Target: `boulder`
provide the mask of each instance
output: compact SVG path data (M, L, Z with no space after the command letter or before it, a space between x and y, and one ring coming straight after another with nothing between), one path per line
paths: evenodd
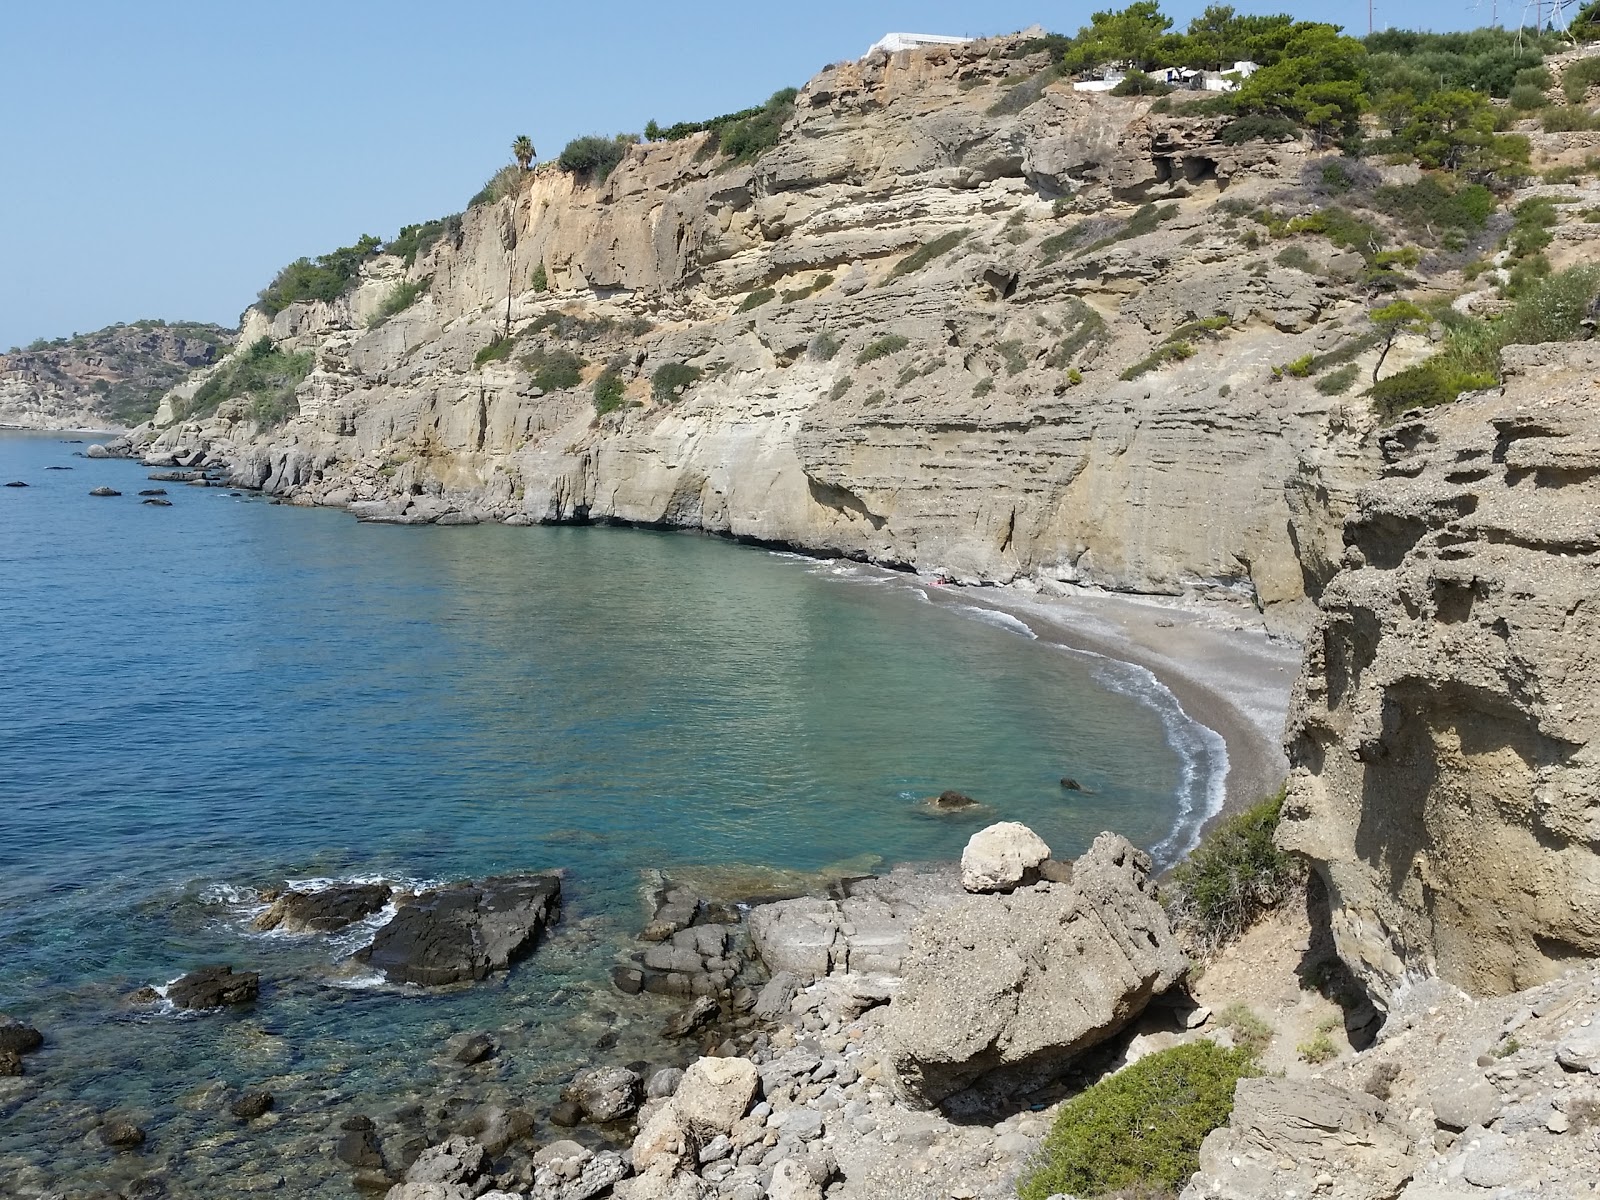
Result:
M773 1021L787 1014L801 984L794 973L787 971L777 971L765 985L758 996L753 1011L762 1020Z
M451 1050L454 1061L466 1065L475 1065L491 1058L497 1053L498 1047L493 1038L483 1032L461 1036L452 1040Z
M754 1097L760 1078L754 1063L742 1058L701 1057L685 1071L671 1102L684 1122L704 1141L718 1133L728 1133L745 1113Z
M978 801L967 795L958 791L947 789L936 796L930 797L925 802L928 806L941 811L957 811L978 806Z
M286 890L275 899L268 910L255 919L254 926L259 931L279 930L286 933L311 933L336 931L382 910L392 897L393 891L388 885L350 883L314 890Z
M116 457L104 444L91 444L87 446L83 452L86 458L95 459L107 459Z
M1017 822L999 822L975 833L965 847L961 859L962 887L971 893L1006 892L1037 879L1040 866L1050 858L1050 847L1025 825Z
M1043 883L1006 894L970 895L926 917L913 933L900 990L888 1007L883 1033L905 1096L916 1103L935 1104L996 1070L1053 1072L1074 1055L1114 1035L1141 1012L1150 999L1181 979L1188 967L1149 881L1150 859L1121 836L1106 833L1076 862L1072 884Z
M621 1154L611 1150L605 1150L591 1156L582 1165L577 1178L570 1181L563 1186L560 1193L560 1200L591 1200L628 1176L629 1168Z
M117 497L122 494L118 491L107 486L101 486L90 490L88 494L94 497Z
M101 1126L99 1133L100 1139L107 1147L118 1150L126 1150L135 1148L143 1144L146 1139L146 1133L142 1128L126 1120L112 1119Z
M562 1098L577 1104L588 1120L601 1123L619 1120L638 1109L642 1077L626 1067L613 1066L592 1068L580 1072L561 1092Z
M770 1200L822 1200L823 1190L813 1177L806 1164L795 1158L787 1158L777 1163L767 1194Z
M25 488L29 486L25 481L11 481L4 484L5 487L10 488Z
M356 954L356 959L380 971L391 981L435 986L482 979L532 952L543 929L554 920L560 901L560 879L552 875L503 877L449 886L416 895L401 903L395 915L377 933L371 945Z
M652 1073L646 1085L646 1093L648 1097L654 1099L669 1098L674 1094L686 1073L681 1068L667 1067Z
M470 1138L459 1136L452 1136L441 1144L424 1150L407 1170L405 1176L405 1183L461 1185L475 1182L485 1166L486 1154L482 1145Z
M713 997L702 995L687 1007L667 1022L662 1031L663 1036L669 1038L679 1038L689 1036L713 1021L717 1016L719 1009L718 1003Z
M229 1106L233 1116L247 1121L256 1119L272 1109L274 1105L274 1097L270 1092L259 1090L247 1092Z
M251 1003L259 996L259 974L255 972L234 973L233 968L227 965L214 965L199 968L186 974L167 987L166 999L178 1009L209 1009Z
M9 1051L18 1055L29 1053L39 1048L43 1043L43 1036L37 1029L26 1023L0 1012L0 1050Z
M1347 1091L1321 1081L1254 1078L1238 1082L1230 1124L1208 1134L1200 1151L1200 1169L1183 1191L1181 1200L1284 1200L1315 1195L1326 1200L1390 1200L1413 1172L1410 1137L1383 1102L1367 1094Z

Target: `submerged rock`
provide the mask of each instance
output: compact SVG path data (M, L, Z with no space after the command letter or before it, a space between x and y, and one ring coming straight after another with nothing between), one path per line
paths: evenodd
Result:
M234 973L233 968L227 965L215 965L199 968L183 976L167 988L166 999L179 1009L207 1009L255 1002L259 994L259 974L255 972Z
M936 796L928 798L925 802L929 807L942 811L956 811L980 806L979 802L970 796L958 791L947 789Z
M7 1051L19 1055L29 1053L39 1048L43 1043L43 1036L40 1031L29 1024L0 1012L0 1051Z
M254 921L254 928L263 931L280 930L287 933L311 933L336 931L382 910L390 901L394 891L387 884L338 884L325 889L301 891L289 890L278 895L269 909Z
M168 500L160 498L149 498L142 500L142 504L147 506L172 507L172 502Z
M1075 863L1072 884L1044 882L1006 894L970 895L925 919L913 935L900 991L889 1005L884 1034L904 1094L915 1102L934 1104L995 1071L1055 1071L1074 1055L1112 1036L1139 1014L1151 998L1178 982L1188 968L1149 881L1150 859L1121 836L1106 833Z
M625 1067L613 1066L591 1068L580 1072L562 1091L562 1098L577 1104L587 1119L600 1123L618 1120L638 1109L642 1078L637 1073Z
M272 1109L275 1102L272 1093L262 1090L246 1092L246 1093L230 1105L232 1115L246 1121L256 1119Z
M117 497L121 495L121 492L106 486L101 486L90 490L89 495L95 497Z
M552 875L495 878L449 886L410 897L378 932L371 945L354 957L384 974L391 981L434 986L480 980L532 952L542 931L554 920L560 901L560 879Z
M5 487L10 488L25 488L29 486L25 481L11 481L4 484Z
M719 1011L718 1002L711 996L700 996L690 1005L668 1021L661 1031L664 1037L675 1039L688 1036L709 1024L715 1019Z
M124 1150L136 1148L146 1140L146 1132L137 1125L121 1119L112 1119L100 1127L99 1135L103 1144L113 1149Z

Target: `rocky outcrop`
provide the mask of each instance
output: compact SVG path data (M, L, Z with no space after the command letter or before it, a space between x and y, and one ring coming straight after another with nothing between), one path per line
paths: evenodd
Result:
M975 833L964 848L961 859L962 887L969 893L1008 892L1023 884L1038 881L1040 868L1050 857L1050 847L1028 827L1017 822L999 822Z
M385 884L336 884L326 888L301 890L289 889L276 896L268 909L253 921L254 928L261 931L279 930L285 933L318 933L333 932L379 912L389 903L394 890Z
M17 1076L24 1074L23 1056L36 1050L44 1043L43 1035L34 1026L0 1012L0 1077Z
M516 196L472 209L414 265L380 255L341 300L246 314L242 343L264 336L316 359L286 426L259 429L243 402L226 401L206 420L175 419L197 381L186 382L142 441L156 450L204 448L231 461L233 483L398 524L612 520L695 528L896 564L971 581L1076 584L1250 601L1287 627L1307 617L1299 546L1333 542L1353 486L1373 473L1368 406L1271 373L1272 366L1353 342L1363 329L1363 298L1344 282L1279 265L1238 218L1239 206L1300 185L1305 143L1230 147L1217 140L1218 120L1152 112L1148 99L1083 95L1041 73L1048 63L1019 39L998 39L833 66L805 86L779 144L751 166L719 160L704 136L637 146L599 186L545 165ZM372 319L399 281L430 279L428 296L379 324ZM619 408L597 417L592 388L606 370L621 384ZM495 361L474 362L501 330L509 303L513 348ZM1179 341L1194 354L1184 360L1161 349ZM1226 328L1191 332L1220 313Z
M555 876L495 877L478 883L463 883L417 894L401 901L395 915L377 932L371 945L355 954L356 959L383 973L390 981L435 986L482 979L532 952L544 928L556 918L560 900L560 879Z
M926 918L914 932L899 992L889 1006L885 1035L900 1083L908 1097L922 1103L938 1103L989 1074L1057 1073L1073 1056L1118 1032L1155 996L1175 984L1188 968L1148 878L1151 859L1118 835L1103 833L1075 864L1070 885L1044 882L1005 894L970 895Z
M92 429L125 428L150 418L163 394L191 371L213 364L233 347L237 331L195 322L140 321L130 325L118 324L92 333L36 343L0 356L0 425L39 429Z
M1325 590L1290 715L1288 743L1293 769L1279 842L1309 859L1328 886L1338 951L1384 1004L1409 980L1435 975L1480 994L1502 993L1553 977L1573 961L1600 954L1600 783L1593 744L1600 727L1595 685L1600 673L1600 436L1591 391L1600 351L1584 344L1508 347L1506 394L1485 394L1399 423L1382 437L1386 467L1346 526L1343 568Z
M258 997L260 980L257 972L235 972L230 965L216 965L199 968L186 974L167 986L164 997L178 1009L209 1009L253 1003Z

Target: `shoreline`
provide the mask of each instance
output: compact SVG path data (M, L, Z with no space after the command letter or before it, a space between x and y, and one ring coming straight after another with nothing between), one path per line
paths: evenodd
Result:
M1206 814L1197 831L1206 833L1218 819L1238 812L1277 790L1288 774L1288 762L1280 741L1292 689L1300 667L1301 644L1270 635L1255 613L1171 598L1125 595L1081 588L1060 596L1021 592L1011 587L969 587L918 580L931 602L974 604L1024 621L1041 643L1118 660L1149 671L1174 697L1187 718L1221 737L1227 758L1221 806Z

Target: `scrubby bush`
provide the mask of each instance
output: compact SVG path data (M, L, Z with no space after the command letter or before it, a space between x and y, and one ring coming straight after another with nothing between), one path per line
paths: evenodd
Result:
M541 260L535 267L530 278L530 285L533 291L541 294L549 289L548 273L544 264Z
M924 244L901 260L891 270L885 279L886 283L919 270L958 245L970 231L965 228L949 231Z
M1292 245L1286 247L1277 254L1275 261L1280 265L1309 274L1316 274L1320 272L1320 266L1302 246Z
M1220 820L1194 852L1171 873L1167 904L1175 925L1202 950L1216 949L1239 937L1259 916L1290 898L1303 880L1303 870L1294 859L1280 851L1273 842L1285 796L1283 790L1234 816Z
M813 336L808 346L808 354L814 360L823 362L830 361L834 358L840 348L840 341L828 330L822 330Z
M425 256L434 245L443 238L458 238L462 230L462 218L458 213L444 218L403 227L397 237L383 248L386 253L399 255L409 269L419 257Z
M212 415L225 400L247 399L250 417L263 426L279 425L299 411L294 392L311 370L313 360L310 352L290 353L279 348L271 338L263 337L252 343L230 361L218 367L188 401L176 405L178 419L189 419Z
M1593 131L1600 128L1600 117L1590 113L1588 109L1580 105L1564 107L1553 107L1545 109L1540 117L1544 133L1575 132Z
M489 363L504 360L509 357L516 342L516 336L496 335L489 343L478 350L474 357L474 366L480 368Z
M857 356L857 365L864 365L902 350L909 345L909 339L901 334L888 334L869 343Z
M556 160L561 169L588 178L597 183L603 183L611 172L626 156L630 147L638 141L635 135L620 134L610 138L599 135L585 135L570 140Z
M774 93L763 107L750 114L728 122L720 128L719 148L721 152L739 162L751 161L778 142L783 126L793 114L797 89L790 87Z
M1373 194L1373 207L1395 218L1414 231L1449 231L1474 232L1481 231L1497 207L1496 199L1489 189L1479 184L1458 185L1449 176L1427 175L1414 183L1382 187Z
M510 196L514 196L529 177L527 172L512 163L500 168L468 202L469 209L483 205L495 203Z
M569 389L579 385L585 361L573 352L564 349L548 350L542 347L521 359L522 363L531 373L534 386L547 393Z
M1349 391L1356 381L1360 368L1354 363L1348 363L1316 380L1314 385L1317 391L1324 395L1341 395Z
M269 316L273 316L291 304L304 301L332 301L343 295L357 276L361 264L379 252L382 244L379 238L366 234L353 245L339 248L315 259L301 258L283 268L269 285L259 293L258 307Z
M1569 64L1563 72L1561 83L1563 93L1569 104L1578 105L1583 103L1589 89L1600 82L1600 57L1588 57L1575 60Z
M701 368L677 362L667 362L658 367L651 377L653 398L659 403L669 403L690 387L702 376L703 372Z
M378 310L368 321L368 327L374 329L380 326L390 318L409 307L426 292L431 284L432 276L416 280L399 282L380 303Z
M1274 1035L1271 1025L1243 1003L1235 1002L1226 1006L1217 1016L1217 1027L1228 1032L1235 1045L1258 1059L1264 1055Z
M1091 1198L1126 1189L1142 1192L1164 1188L1174 1194L1198 1167L1199 1145L1206 1135L1226 1122L1231 1114L1235 1087L1239 1079L1260 1073L1253 1056L1243 1049L1226 1050L1204 1039L1151 1054L1123 1070L1094 1084L1062 1107L1042 1146L1040 1163L1018 1186L1019 1200L1042 1200L1061 1193Z
M1155 78L1139 70L1129 70L1121 81L1112 88L1110 94L1114 96L1164 96L1170 94L1174 89L1164 81Z
M597 415L602 416L623 407L625 403L626 384L617 370L608 367L595 381L593 387L594 406Z
M771 288L762 288L748 294L735 311L742 314L751 311L775 299L777 293Z
M1511 90L1509 97L1509 104L1512 109L1521 112L1530 112L1544 108L1547 104L1546 94L1542 89L1529 84L1517 84Z

